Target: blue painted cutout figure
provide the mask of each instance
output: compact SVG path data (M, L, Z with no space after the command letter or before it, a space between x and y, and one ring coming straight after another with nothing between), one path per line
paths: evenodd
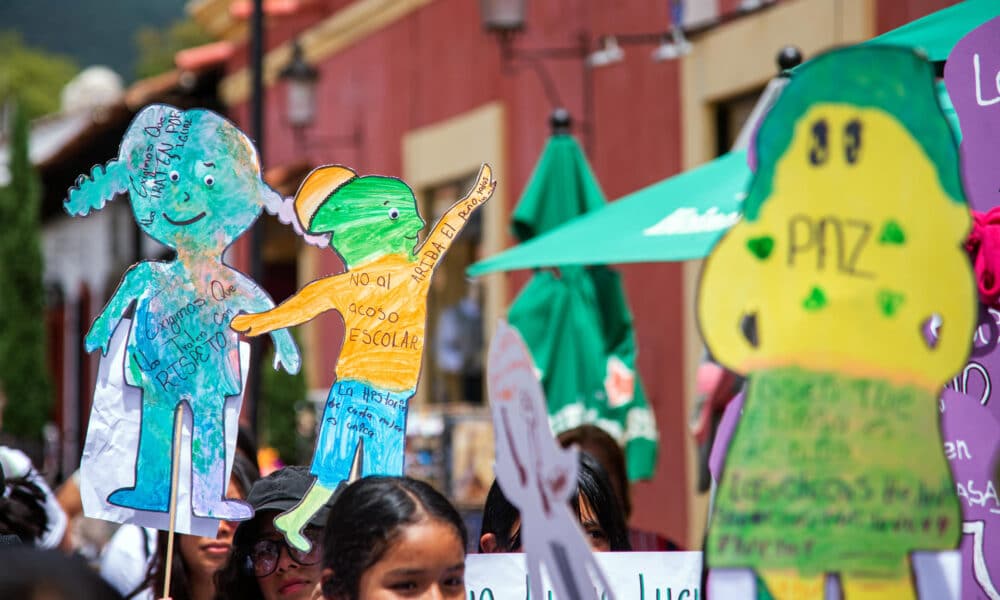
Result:
M88 352L100 348L106 355L112 333L127 309L136 304L126 349L125 383L142 389L142 411L134 487L115 490L107 499L111 504L140 510L167 512L169 507L174 414L186 405L192 416L191 455L191 510L196 516L230 520L248 519L254 513L248 503L226 498L226 435L224 420L225 398L241 393L241 375L237 336L228 325L239 312L260 312L274 307L273 301L256 283L223 262L223 251L253 224L265 206L281 206L281 197L262 181L258 156L250 140L230 122L210 111L198 109L183 111L167 105L151 105L137 114L123 138L118 158L93 168L90 177L81 176L69 193L64 208L73 216L83 216L101 208L118 194L128 194L137 225L148 235L177 252L173 260L145 260L132 266L87 334L85 344ZM275 369L280 365L293 374L299 370L300 358L295 343L286 329L271 333L276 348Z

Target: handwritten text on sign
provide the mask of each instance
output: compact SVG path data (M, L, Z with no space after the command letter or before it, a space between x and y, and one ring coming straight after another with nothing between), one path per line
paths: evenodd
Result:
M700 600L704 597L700 587L702 560L702 552L640 552L618 553L596 553L595 555L619 600ZM466 595L469 600L524 600L529 598L526 581L527 576L523 554L477 554L468 556L466 562ZM546 583L546 599L558 600ZM595 592L594 598L602 597Z

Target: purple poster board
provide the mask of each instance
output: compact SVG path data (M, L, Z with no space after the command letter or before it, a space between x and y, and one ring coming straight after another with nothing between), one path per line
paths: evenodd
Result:
M973 30L956 44L949 56L945 66L945 84L958 117L963 137L960 148L962 178L970 208L983 213L1000 204L1000 166L997 161L998 145L1000 138L1000 18L995 18Z
M993 379L1000 375L1000 351L997 346L1000 338L1000 311L982 306L968 364L946 387L941 397L942 429L946 455L952 468L963 511L962 564L962 599L967 600L1000 600L1000 501L995 469L996 454L1000 443L1000 398L992 400Z

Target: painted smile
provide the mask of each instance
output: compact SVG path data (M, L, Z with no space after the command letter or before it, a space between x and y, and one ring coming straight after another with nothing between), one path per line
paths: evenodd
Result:
M186 226L194 223L200 220L205 217L207 213L203 211L197 215L189 219L178 221L173 220L165 213L160 213L167 221L173 225L178 226Z

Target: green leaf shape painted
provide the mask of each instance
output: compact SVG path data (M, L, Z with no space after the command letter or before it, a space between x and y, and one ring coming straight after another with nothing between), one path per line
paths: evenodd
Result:
M906 240L905 234L901 226L894 220L889 220L884 223L880 236L879 241L882 244L904 245Z
M811 289L809 294L803 302L803 307L809 311L816 311L825 307L828 303L827 297L822 289L817 286L815 286Z
M774 241L773 237L765 235L765 236L747 239L747 246L752 254L762 261L767 259L772 253L774 246Z
M905 299L902 293L889 290L880 290L877 297L879 307L885 316L890 317L894 316L898 311Z

